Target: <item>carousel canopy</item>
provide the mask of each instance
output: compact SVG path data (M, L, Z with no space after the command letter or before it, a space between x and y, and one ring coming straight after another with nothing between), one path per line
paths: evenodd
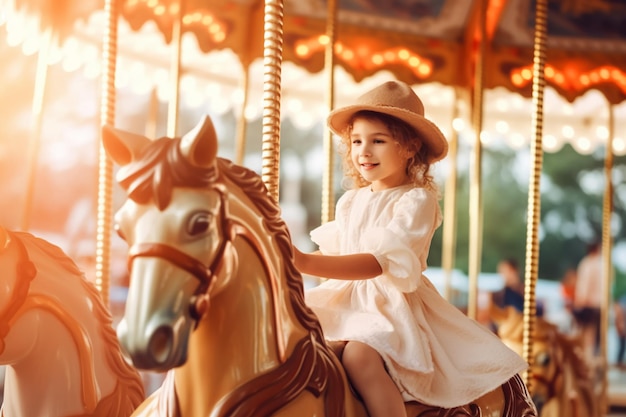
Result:
M456 88L466 91L472 88L474 67L477 57L479 1L432 0L387 2L340 0L338 4L335 47L336 59L335 99L338 106L385 79L397 78L414 85L426 103L427 112L443 129L470 130L468 104L462 104L459 120L452 120ZM220 0L209 3L196 0L125 0L119 2L120 23L117 83L145 93L156 87L162 100L167 100L167 81L174 19L180 11L183 27L181 96L186 102L196 106L208 105L210 110L220 112L238 108L242 100L241 81L246 70L251 79L245 117L253 120L261 115L263 72L263 3L259 0ZM571 142L579 152L588 153L608 138L609 104L613 104L616 120L625 118L626 77L626 5L622 1L584 2L562 0L549 2L546 77L547 85L544 148L554 152L567 142ZM489 0L486 13L485 89L484 144L497 143L499 137L512 147L525 146L531 136L530 129L534 14L535 2L530 0ZM284 65L282 74L284 113L303 128L321 120L328 111L320 86L326 85L323 60L326 42L327 3L321 0L286 0L284 14ZM67 70L83 69L88 76L98 76L100 72L100 44L104 25L102 1L65 1L65 7L60 9L54 1L14 0L15 4L3 12L11 43L18 44L28 53L37 52L37 36L29 36L28 28L39 30L51 27L59 33L60 44L48 59L52 63L61 61ZM626 153L623 132L616 130L613 149L619 154Z
M388 70L398 78L411 84L435 82L451 86L470 87L473 81L472 68L476 59L479 30L477 24L481 1L434 0L368 1L338 0L335 50L338 62L357 82L382 70ZM570 102L591 89L598 89L614 104L626 99L626 10L626 4L620 0L608 0L600 2L561 0L549 2L546 79L549 84ZM530 97L534 38L534 18L535 0L484 0L488 2L486 18L487 47L485 53L485 88L501 86ZM237 53L245 66L263 55L263 2L258 0L216 1L209 6L198 0L182 1L184 29L193 32L202 51L229 48ZM286 0L284 15L284 59L315 73L324 69L324 49L329 39L325 36L328 12L325 0ZM172 16L178 13L179 0L126 0L121 12L135 31L148 21L155 21L168 43L172 36Z
M335 50L338 62L357 82L382 70L386 70L410 84L436 82L451 86L470 87L473 81L472 68L476 57L479 32L477 25L482 0L399 0L391 2L383 0L338 0ZM557 0L549 2L546 78L548 83L570 102L591 89L599 89L614 105L626 99L626 10L626 3L620 0L588 1ZM119 0L119 11L135 31L148 22L155 22L167 43L172 41L174 21L180 13L184 32L193 33L198 42L199 49L204 52L226 49L234 50L245 67L263 55L264 2L260 0L217 0L209 3L201 0ZM501 86L529 97L531 93L532 62L534 38L534 0L483 0L487 2L485 24L487 36L485 75L486 88ZM326 0L285 0L284 5L284 59L315 73L324 69L324 49L329 39L325 36L328 13ZM41 27L53 26L63 38L69 33L75 20L80 20L103 7L104 0L15 0L15 9L39 16Z

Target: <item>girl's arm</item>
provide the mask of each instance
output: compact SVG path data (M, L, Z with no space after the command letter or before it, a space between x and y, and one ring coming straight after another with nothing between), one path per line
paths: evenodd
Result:
M336 256L324 255L318 252L312 253L303 253L294 246L294 258L295 264L300 272L324 278L330 278L348 280L356 280L373 278L382 274L382 269L375 257L371 254L366 253Z

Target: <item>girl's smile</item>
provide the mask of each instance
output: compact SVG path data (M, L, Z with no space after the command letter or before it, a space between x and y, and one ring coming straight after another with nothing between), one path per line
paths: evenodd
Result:
M409 155L392 136L385 124L378 120L362 118L358 118L353 121L351 136L351 158L354 165L363 178L371 183L371 190L376 191L391 188L404 184L409 180L406 174L406 168Z

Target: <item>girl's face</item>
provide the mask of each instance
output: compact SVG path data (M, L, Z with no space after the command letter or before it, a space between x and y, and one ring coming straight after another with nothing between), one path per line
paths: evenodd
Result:
M406 172L407 161L411 155L392 136L385 124L378 120L373 119L357 118L353 123L350 137L351 145L350 149L351 159L356 169L371 185L373 191L377 191L398 186L409 182Z

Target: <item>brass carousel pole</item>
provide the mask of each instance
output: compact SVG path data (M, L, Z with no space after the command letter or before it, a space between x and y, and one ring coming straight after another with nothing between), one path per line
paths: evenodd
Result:
M27 231L30 226L34 196L35 182L37 170L37 164L39 156L43 118L43 103L44 103L48 72L48 61L49 53L52 43L52 28L48 27L45 31L42 38L43 41L38 54L37 67L35 81L34 95L32 105L32 111L34 118L34 131L29 143L28 162L28 178L24 204L21 220L21 230Z
M181 63L182 19L185 4L185 0L179 0L177 12L173 19L173 25L172 32L174 49L170 65L170 86L167 125L167 137L176 137L178 129L178 116Z
M334 194L333 179L334 161L333 138L332 132L328 129L324 129L323 145L326 158L326 165L323 172L322 187L321 224L323 224L334 219ZM335 57L334 53L335 39L335 33L337 14L337 0L328 0L327 5L327 23L326 28L327 42L325 50L325 71L328 76L327 95L327 104L330 111L334 108L334 73Z
M545 85L545 76L544 72L547 24L547 0L536 0L535 20L533 80L533 89L532 93L534 111L532 116L532 138L530 146L531 158L528 199L525 269L525 285L523 327L523 357L530 366L523 376L529 391L533 393L531 368L534 361L532 350L536 316L536 306L535 291L538 274L540 209L540 184L543 154L542 144L543 126L543 96Z
M442 247L442 266L445 276L445 298L450 302L452 297L451 284L454 265L454 257L456 245L456 208L457 186L458 167L457 163L458 147L458 133L454 128L454 120L458 117L459 111L459 104L458 91L455 87L455 94L450 136L448 139L448 160L450 165L447 177L445 182L444 197L444 213Z
M109 305L110 279L110 259L112 220L112 187L113 165L100 141L99 154L99 167L97 213L96 248L95 285L99 290L105 305ZM117 42L118 2L114 0L105 0L104 8L107 18L104 33L102 57L103 67L102 77L101 116L101 124L115 125L115 81L117 50Z
M263 127L262 150L262 179L266 185L271 196L278 202L279 196L280 127L281 73L283 45L283 14L284 6L282 0L266 0L264 12L264 68L263 99L264 103L262 123Z
M249 66L245 64L242 84L243 94L243 98L241 106L241 114L237 123L237 133L235 155L235 164L243 165L245 153L246 140L245 140L247 129L247 121L245 113L248 101L249 93Z
M605 295L601 311L601 330L600 334L601 364L603 378L601 382L601 394L599 410L602 414L606 413L609 407L607 394L608 386L608 368L607 351L608 347L607 338L608 334L609 308L611 304L611 292L613 280L612 255L611 219L613 210L613 193L612 174L614 155L613 149L614 127L614 110L613 105L609 104L609 121L608 119L609 134L607 140L605 162L605 189L603 199L602 234L602 254L604 285Z
M472 118L475 135L470 176L469 215L470 220L469 231L469 249L468 272L469 279L468 298L468 317L477 319L478 279L481 269L483 212L482 207L482 183L481 179L482 173L482 150L481 135L483 119L483 84L484 76L483 72L486 37L486 22L487 0L479 0L478 24L480 31L480 41L474 77L472 112Z

